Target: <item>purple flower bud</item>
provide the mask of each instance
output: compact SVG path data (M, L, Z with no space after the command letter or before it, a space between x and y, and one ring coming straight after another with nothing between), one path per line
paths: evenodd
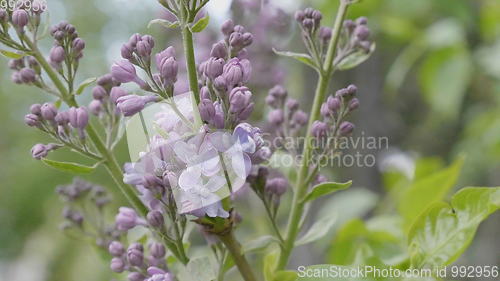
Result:
M203 86L200 90L200 100L208 99L209 101L210 97L210 92L207 86Z
M352 123L345 121L343 122L342 122L339 128L339 131L340 135L345 136L346 136L352 133L354 129L354 125Z
M350 85L346 88L349 94L351 95L355 95L357 92L357 87L354 85L352 84Z
M215 115L215 108L212 101L208 99L204 99L200 102L199 107L200 115L202 119L203 120L210 123Z
M88 113L86 108L84 107L78 107L80 108L71 107L68 112L69 116L69 120L72 127L76 129L83 129L87 126L89 119Z
M303 24L304 29L309 30L309 31L313 29L314 25L314 21L312 19L308 18L307 18L302 21L302 26Z
M106 90L101 86L97 86L92 89L92 95L94 99L98 100L102 100L107 94Z
M162 244L158 243L152 243L150 246L150 254L155 258L159 259L164 258L166 254L166 250L164 246Z
M119 87L113 87L110 92L110 99L112 103L116 104L117 100L121 97L129 95L128 94L123 88Z
M252 101L252 103L250 103L239 113L238 117L238 121L242 121L248 119L253 111L255 105Z
M217 58L221 58L223 59L227 57L227 50L224 41L219 41L219 42L213 45L211 51L210 56L213 57Z
M298 11L296 11L294 16L295 20L301 23L305 18L305 15L304 11L300 10Z
M240 83L247 83L250 78L251 70L251 66L250 62L246 59L241 60L237 58L233 58L227 62L223 69L223 75L227 83L231 87Z
M345 20L343 26L344 24L344 26L350 33L356 26L356 25L353 20L347 19L349 20Z
M251 33L247 32L242 35L242 41L244 46L248 46L252 44L253 40L253 35Z
M29 16L26 10L22 9L15 9L12 15L12 22L16 27L23 28L28 24L29 20Z
M129 208L125 207L119 207L119 212L116 217L115 220L116 225L119 230L126 231L135 227L138 223L139 218L137 214L134 209Z
M31 127L35 127L39 125L40 125L40 121L38 116L34 114L26 114L24 118L25 124L26 124Z
M125 262L120 258L115 257L115 258L112 259L110 264L110 268L113 272L120 273L124 271L125 269Z
M51 62L55 62L53 63L59 64L64 61L65 57L65 52L63 47L61 46L54 46L51 50L49 56Z
M295 99L290 98L290 99L287 100L286 105L290 112L292 112L296 111L299 107L299 102Z
M133 242L135 243L130 244L127 250L135 249L141 252L144 252L144 249L142 244L137 242Z
M335 97L331 96L329 96L327 100L327 103L330 110L334 112L338 110L340 107L341 103L339 99Z
M348 92L347 88L344 88L337 90L335 96L340 99L341 98L343 98L349 96L349 90Z
M158 228L164 225L164 218L161 212L154 210L152 211L150 211L147 215L147 220L148 224L154 227Z
M364 25L360 25L356 27L354 31L355 36L360 40L363 41L368 39L370 35L370 30Z
M224 59L220 58L211 57L208 61L205 62L203 71L204 75L211 79L215 79L217 77L222 74L224 65L225 63Z
M101 86L105 86L111 84L113 82L113 78L111 74L109 73L102 76L97 79L97 85Z
M89 111L93 114L97 116L99 115L102 110L102 105L101 101L97 100L94 100L90 102L89 107Z
M241 33L245 33L245 28L241 25L236 25L234 28L234 32Z
M61 111L63 112L58 112L54 119L55 122L59 125L64 126L68 124L69 122L69 112L67 111Z
M332 35L332 29L327 27L321 27L319 31L319 37L323 42L327 42L331 39Z
M146 277L140 273L138 272L131 272L127 277L129 281L145 281Z
M275 86L269 90L269 95L273 96L278 99L282 99L286 98L287 94L287 90L282 86L281 85L277 85Z
M130 264L134 266L142 266L144 262L144 257L143 252L137 249L129 249L127 252L127 258Z
M45 145L43 144L37 144L33 146L31 150L32 157L38 160L47 156L49 151Z
M222 106L219 102L217 102L214 104L215 108L215 115L213 119L214 125L217 129L223 129L225 125L225 117L224 112Z
M234 22L230 19L228 19L222 24L221 29L222 33L227 36L231 34L234 30Z
M27 56L28 63L30 67L31 68L35 69L39 67L38 61L37 61L35 57L31 56Z
M36 81L36 74L34 70L30 68L24 68L19 71L19 73L20 77L23 83L32 83Z
M14 71L16 72L13 72L11 76L11 80L16 84L21 84L23 83L21 77L20 78L20 73L18 71Z
M265 188L267 192L273 195L279 196L283 195L286 191L288 186L288 182L285 178L279 177L276 178L268 179L266 183L266 184Z
M122 58L129 60L133 58L133 52L134 48L129 44L131 43L127 43L123 45L122 44L121 50L121 54Z
M232 113L237 113L243 110L248 106L250 102L252 97L252 93L250 91L247 87L237 87L233 89L229 95L229 101L230 105L229 110Z
M228 89L226 79L225 80L224 76L219 76L215 78L214 82L214 86L218 91L223 92L225 93L227 90Z
M57 114L57 109L53 104L49 103L44 103L41 107L41 113L42 117L46 120L54 120L54 119Z
M306 17L312 18L313 16L313 14L315 10L313 8L309 7L305 9L304 12Z
M121 257L125 252L124 246L120 242L116 241L113 241L109 244L108 249L109 252L112 256L117 257Z
M266 96L265 100L266 104L273 108L277 108L279 105L278 100L273 96L271 95L267 95L269 96Z
M175 58L175 49L171 46L161 52L157 54L156 53L155 59L157 67L160 72L161 69L162 61L163 61L169 58Z
M116 100L116 103L117 107L124 116L131 116L143 110L147 103L159 100L156 96L145 96L131 95L127 95L121 97Z
M132 35L131 36L129 39L129 44L135 48L136 44L140 41L142 40L142 38L140 34L136 33Z
M160 65L160 74L164 84L166 85L170 85L176 82L177 78L178 68L178 64L176 60L172 57L171 57L164 60L162 61Z
M330 116L332 112L331 112L329 107L327 103L323 103L321 106L320 111L321 115L326 118Z
M325 137L327 135L328 131L328 125L325 123L318 120L317 120L313 122L313 123L311 131L312 135L317 138Z
M41 116L41 107L43 107L39 104L34 104L30 106L30 111L33 115L34 114L38 116Z
M151 49L154 48L155 44L154 38L150 35L146 35L142 36L141 40L145 42L149 45Z
M138 79L134 65L127 60L120 60L120 61L113 64L111 68L111 73L114 79L122 83L126 83L130 82L135 81Z
M73 41L72 45L73 49L78 52L82 51L85 47L85 45L86 45L84 40L80 38L77 38Z
M308 116L304 111L300 110L298 110L298 111L294 113L292 117L292 121L296 124L300 126L305 126L308 120Z
M360 104L358 99L356 98L354 98L349 102L348 107L350 111L352 111L356 110L359 106Z
M231 47L238 48L242 48L244 44L244 40L241 33L234 32L230 35L229 39L229 43Z
M138 55L144 58L147 58L151 56L152 47L150 46L148 42L144 41L139 41L136 46L137 52Z
M366 17L360 17L356 20L356 24L361 25L365 25L369 22L368 21Z
M284 119L284 115L283 110L279 109L276 109L269 112L268 117L268 121L272 124L276 126L278 126L283 123Z

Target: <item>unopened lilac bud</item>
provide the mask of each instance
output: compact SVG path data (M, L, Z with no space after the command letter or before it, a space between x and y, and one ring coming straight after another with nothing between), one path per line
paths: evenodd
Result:
M23 82L21 78L20 73L18 71L14 71L16 72L13 72L11 76L11 80L16 84L22 84Z
M26 10L22 9L16 9L12 14L12 22L16 27L23 28L28 24L29 20L29 16Z
M347 19L349 20L345 20L343 26L344 24L344 26L347 30L351 32L352 31L353 31L356 26L356 25L353 20Z
M227 83L225 78L223 77L225 76L220 76L216 77L213 84L216 89L223 92L227 91Z
M251 67L250 62L246 59L241 60L237 58L233 58L227 62L223 69L223 75L227 82L229 87L242 83L248 82L250 78L251 72Z
M124 271L125 269L125 262L120 258L115 257L115 258L112 259L110 264L110 268L113 272L120 273Z
M222 24L221 29L222 33L227 36L231 34L234 30L234 22L230 19L228 19Z
M266 104L273 108L277 108L279 105L279 103L277 99L273 96L271 95L267 95L269 96L266 96L265 100Z
M331 96L330 95L327 99L327 102L326 102L330 110L334 112L338 110L340 107L341 103L339 99L335 97Z
M155 44L154 38L150 35L146 35L142 36L141 40L145 42L147 42L151 49L154 48Z
M98 100L102 100L107 94L106 90L101 86L97 86L92 89L92 95L94 99Z
M117 241L113 241L109 244L108 249L109 253L113 256L116 257L120 257L125 253L125 249L122 243L121 243Z
M138 55L144 58L146 58L150 57L152 49L148 42L144 41L139 41L136 46L137 52Z
M308 18L307 18L302 21L302 24L304 28L305 29L309 31L314 27L314 21L312 19Z
M125 207L119 207L119 212L116 217L115 220L116 225L119 230L126 231L135 227L138 223L138 216L134 209L129 208Z
M253 35L251 33L247 32L242 35L242 41L244 46L248 46L252 44L253 42Z
M217 102L214 104L216 112L213 120L214 124L214 126L218 129L223 129L225 125L225 116L224 111L221 104Z
M240 48L243 46L244 42L244 40L241 33L233 32L230 36L229 38L229 42L230 46L236 48Z
M76 129L83 129L87 126L89 119L88 113L86 108L85 107L81 107L77 108L73 107L68 111L69 116L69 120L72 127Z
M277 85L275 86L269 90L269 95L273 96L276 98L280 99L284 99L287 95L287 91L284 87L280 85Z
M341 98L343 98L349 96L350 93L349 92L346 87L341 89L337 90L335 96L336 97L340 99Z
M223 59L227 57L227 50L224 41L220 41L212 46L212 47L210 55L212 57L219 58L223 58Z
M294 16L295 20L301 23L305 19L305 15L304 11L300 10L298 11L296 11Z
M229 95L229 100L230 106L229 111L233 113L236 113L241 111L246 108L249 104L251 100L252 96L252 94L248 88L246 87L237 87L233 89Z
M236 25L234 28L234 32L240 33L244 34L242 33L245 33L245 28L241 25Z
M20 77L23 83L32 83L36 81L36 74L34 70L30 68L24 68L19 71L19 73Z
M39 125L40 125L40 121L38 116L34 114L27 114L24 118L25 124L26 124L31 127L35 127Z
M112 103L116 103L119 98L125 96L129 95L128 94L123 88L119 87L113 87L110 92L110 99Z
M129 38L129 42L131 46L135 47L138 42L142 40L142 38L140 34L136 33L130 36L132 37Z
M312 18L313 16L313 14L315 10L313 8L309 7L305 9L304 12L306 17Z
M72 45L73 49L78 52L82 51L85 47L85 45L86 45L84 40L80 38L77 38L73 41Z
M150 211L147 215L147 221L150 226L158 228L164 225L164 218L161 212L154 210L152 211Z
M127 258L130 264L134 266L142 266L144 262L144 257L143 252L136 249L129 249L127 252Z
M287 100L286 105L290 112L292 112L296 111L299 107L299 102L295 99L290 98L290 99Z
M199 107L200 115L203 121L210 122L213 118L215 115L215 108L212 101L208 99L205 99L200 102Z
M69 112L67 111L61 111L63 112L58 112L54 119L55 122L59 125L64 126L68 124L69 122Z
M349 122L345 121L340 124L339 131L340 135L345 136L350 135L353 131L355 127L354 124L353 124Z
M30 111L33 115L34 114L38 116L41 116L41 107L43 107L39 104L34 104L30 106Z
M252 103L250 103L239 113L238 118L239 121L243 121L249 118L250 116L253 111L255 105L252 101Z
M116 103L117 107L124 116L131 116L143 110L147 103L159 100L156 96L146 96L130 95L126 95L128 96L123 96L117 99Z
M360 18L356 19L356 24L361 25L365 25L369 22L368 21L366 17L358 17Z
M164 60L160 66L160 74L163 81L166 85L170 85L177 81L178 68L178 64L176 60L172 57L168 58L168 59Z
M314 10L311 17L312 17L312 18L315 22L316 25L318 25L322 18L322 15L320 11L316 10Z
M159 71L161 69L162 61L163 61L169 58L175 58L175 51L174 47L170 46L169 47L157 54L156 54L155 58L156 64Z
M51 61L58 64L64 61L65 57L65 52L63 47L61 46L55 46L51 49L49 57Z
M370 30L364 25L360 25L356 27L354 31L355 36L360 40L363 41L368 39L370 35Z
M112 74L108 73L98 78L96 83L100 86L105 86L110 84L114 81L113 80Z
M327 42L331 39L332 35L332 29L328 27L321 27L319 31L319 37L323 42Z
M300 110L299 110L295 112L292 117L292 121L296 124L300 126L305 126L308 120L308 116L304 111Z
M217 77L222 74L224 65L225 63L224 59L212 57L207 61L205 62L203 71L204 75L211 79L215 79Z
M350 85L346 88L349 94L351 95L355 95L357 92L357 87L354 85L352 84Z
M97 116L99 115L102 110L102 105L101 101L97 100L94 100L90 102L89 107L89 111L93 114Z
M111 68L111 73L114 79L121 83L126 83L134 81L138 78L136 72L136 70L133 64L126 60L120 60L120 61L113 64Z
M352 111L356 110L359 106L360 104L358 99L356 98L354 98L349 102L348 107L350 111Z
M266 191L274 195L279 196L283 195L286 191L287 190L288 182L285 178L279 177L276 178L268 179L265 187Z
M278 126L283 123L284 119L284 114L282 110L280 109L276 109L269 112L268 117L268 121L272 124L276 126Z
M120 49L122 58L129 60L133 58L133 52L134 48L128 43L122 45L121 50Z
M166 250L164 246L162 244L158 243L152 243L150 247L150 254L155 258L159 259L164 258L166 254Z
M311 132L314 137L319 138L324 137L327 135L328 131L328 125L321 121L317 120L313 123L312 127Z
M326 118L326 117L330 117L331 113L332 113L327 103L323 103L321 106L320 111L321 115Z
M64 39L65 34L64 32L59 30L60 31L56 31L53 36L54 36L55 39L59 41L62 41L60 40Z
M206 99L210 100L210 92L207 86L205 86L200 89L200 100L204 100Z
M57 114L57 109L53 104L49 103L44 103L41 107L41 113L42 117L46 120L54 120L54 119Z
M8 61L8 65L9 69L16 70L18 70L23 67L23 60L16 59L12 59Z
M33 146L31 150L32 157L38 160L47 156L49 151L45 145L43 144L37 144Z
M147 278L144 275L138 272L130 272L132 273L128 274L127 279L130 281L143 281Z

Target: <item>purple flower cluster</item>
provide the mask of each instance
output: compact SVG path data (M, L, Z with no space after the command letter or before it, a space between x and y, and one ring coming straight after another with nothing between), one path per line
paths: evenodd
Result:
M291 136L297 136L302 128L308 123L308 114L299 109L299 102L293 98L289 98L287 90L282 85L277 85L270 89L267 97L266 98L266 103L271 109L268 115L268 121L278 136L286 137Z
M343 28L343 36L349 40L345 41L343 46L341 46L341 50L344 52L356 50L361 49L367 52L369 51L372 45L370 38L371 33L367 25L368 22L366 17L358 17L355 21L351 20L345 20Z
M12 81L17 84L33 84L37 86L41 85L40 77L41 71L40 66L36 60L33 56L28 56L18 59L13 59L9 61L8 65L10 69L14 70L11 77Z
M0 8L0 24L4 25L8 23L9 17L12 24L16 29L19 33L24 33L26 27L32 28L33 27L38 27L40 23L40 15L44 12L45 8L45 4L40 0L34 0L29 2L27 1L13 1L9 2L9 6L11 2L16 2L14 7L8 7L14 10L9 14L8 10Z
M50 34L55 40L49 55L49 61L52 66L59 71L63 71L62 67L62 63L64 63L71 68L67 74L70 76L75 72L78 67L78 62L83 56L83 51L85 47L85 41L78 37L78 33L73 25L64 21L50 28Z
M144 246L139 243L131 243L126 250L122 243L118 241L114 241L109 244L108 251L113 257L110 264L111 270L118 273L128 272L128 280L133 281L174 281L174 277L168 270L165 260L167 252L165 248L162 244L155 242L149 244L148 254L145 258L145 253Z

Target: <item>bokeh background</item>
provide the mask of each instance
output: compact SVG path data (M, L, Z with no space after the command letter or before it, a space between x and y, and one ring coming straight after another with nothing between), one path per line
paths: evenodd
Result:
M367 16L378 48L373 56L358 68L337 74L332 90L354 82L360 89L361 110L354 116L358 134L387 137L390 149L376 152L377 166L341 168L327 172L330 178L342 180L353 179L352 194L323 204L334 204L342 217L366 217L383 204L388 184L388 169L401 172L411 181L416 166L432 171L450 163L460 155L466 157L456 188L466 186L500 186L500 0L365 0L350 10L349 17ZM0 280L19 281L108 280L121 278L110 274L107 265L88 244L65 237L59 230L61 206L54 191L56 185L68 183L72 177L47 167L30 157L29 151L33 144L48 140L38 132L23 125L23 118L31 103L47 101L48 97L31 88L12 84L6 58L0 59ZM218 23L234 14L237 23L247 23L250 29L258 35L250 56L256 70L252 80L254 95L262 104L267 90L276 83L284 83L292 95L300 99L304 108L308 108L315 85L315 74L290 60L276 58L271 47L298 51L303 49L291 16L295 9L311 5L323 12L326 24L332 22L338 0L269 0L271 6L252 0L242 0L232 4L230 0L211 0L208 10L212 18L210 28L216 30ZM154 0L92 0L86 1L48 0L51 23L65 19L74 24L88 44L81 64L80 79L102 75L119 55L119 48L133 32L151 33L159 39L161 45L179 45L177 34L155 27L147 30L146 25L152 19L166 16ZM500 265L500 214L496 213L480 226L475 240L458 263L469 265ZM307 247L294 255L291 265L323 263L326 253L322 247ZM265 230L266 221L263 213L252 212L252 217L242 209L243 218L258 222L239 230L244 238ZM197 38L197 55L202 58L217 37L215 30ZM113 190L112 183L104 171L96 171L90 179ZM117 150L122 162L128 159L125 140ZM77 160L71 153L59 151L53 154L55 158ZM253 118L258 121L264 112L256 111ZM44 49L48 50L51 41L46 39ZM116 207L122 198L116 193ZM256 204L242 204L245 209ZM333 231L327 240L334 239Z

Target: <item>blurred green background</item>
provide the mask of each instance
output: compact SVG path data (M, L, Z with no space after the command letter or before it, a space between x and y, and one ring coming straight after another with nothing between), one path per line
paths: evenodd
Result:
M377 154L377 168L346 168L335 171L335 177L353 180L359 192L368 192L373 200L355 200L346 206L361 209L381 205L374 200L385 193L387 163L411 175L418 159L434 157L428 169L452 162L459 155L465 155L466 159L457 187L470 186L500 186L500 0L365 0L351 9L349 17L367 16L378 48L370 60L353 70L339 73L335 79L335 89L353 82L360 88L361 109L355 116L357 131L372 136L388 136L390 149ZM117 277L109 273L108 267L86 243L66 238L58 229L61 207L54 191L56 185L70 182L71 177L49 168L30 157L29 151L34 143L49 141L37 131L24 126L23 117L32 103L47 101L48 97L29 87L14 85L11 81L6 59L0 58L0 221L0 280L18 281L58 280L110 280ZM166 44L178 45L178 40L172 32L167 33L158 28L145 29L149 20L161 16L159 6L152 0L96 0L90 1L48 0L52 24L64 19L74 24L88 45L81 66L80 79L104 74L113 60L118 58L120 45L134 32L151 33ZM500 264L500 242L500 214L491 216L481 227L471 247L459 262L466 265ZM289 72L285 83L291 94L302 99L305 109L314 89L315 75L288 60L279 61ZM296 8L311 5L325 13L325 24L332 22L338 0L288 1L270 0L272 4L282 6L288 14ZM295 255L291 265L321 263L325 251L313 247ZM217 28L217 22L229 15L229 0L212 0L209 13L215 13L210 27ZM105 186L113 187L109 177L102 171L97 171L89 179ZM303 49L295 34L294 39L287 39L287 48L295 51ZM262 102L267 87L254 80L256 87L254 93ZM70 152L55 152L53 158L76 160ZM128 158L125 142L118 149L121 160L125 162ZM253 21L253 15L249 11L236 21ZM198 38L198 44L205 44L201 49L209 49L205 38ZM264 226L267 220L263 217L252 218ZM43 42L45 51L50 47L50 39ZM364 210L351 216L364 216L369 210ZM250 229L243 228L242 232L252 236Z

